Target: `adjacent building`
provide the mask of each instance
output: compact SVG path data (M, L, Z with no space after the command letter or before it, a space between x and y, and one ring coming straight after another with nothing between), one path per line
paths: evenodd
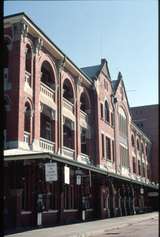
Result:
M4 159L4 205L5 229L15 229L19 227L33 227L38 225L37 213L41 213L43 226L50 226L104 218L134 214L153 210L157 208L155 204L156 197L151 197L150 193L156 193L158 187L150 181L149 151L152 146L151 140L133 121L131 116L125 87L121 73L118 74L117 80L112 80L109 71L107 60L103 58L99 65L79 69L23 12L5 17L4 22L4 36L5 50L4 73L5 110L6 122L4 129L5 144Z
M151 168L151 180L155 182L159 182L159 169L158 171L159 163L159 118L159 105L157 104L153 104L155 105L150 105L135 107L130 108L130 109L132 116L133 119L137 126L148 136L152 143L151 150L150 160Z

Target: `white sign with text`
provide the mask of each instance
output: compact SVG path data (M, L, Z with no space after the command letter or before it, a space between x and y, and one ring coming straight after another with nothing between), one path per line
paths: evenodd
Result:
M56 181L58 180L57 169L57 163L55 162L53 163L46 163L45 166L45 176L46 182Z

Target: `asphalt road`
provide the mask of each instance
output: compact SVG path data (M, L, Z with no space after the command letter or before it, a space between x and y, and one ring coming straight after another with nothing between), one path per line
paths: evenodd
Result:
M113 229L109 231L105 231L105 233L100 235L101 234L95 235L93 236L96 237L159 237L159 232L158 221L158 217L157 219L153 219L142 221L138 223L130 224L128 224L128 226L120 228Z

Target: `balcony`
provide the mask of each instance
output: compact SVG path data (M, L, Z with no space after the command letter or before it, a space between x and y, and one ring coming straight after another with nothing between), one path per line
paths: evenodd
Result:
M41 100L43 103L48 105L49 106L53 106L54 103L52 102L55 102L55 91L49 87L45 84L41 82L40 87L40 92Z
M55 143L43 138L40 138L40 147L42 151L44 151L54 153L55 151Z
M72 149L68 147L63 146L63 155L67 157L67 158L74 159L74 154L75 154L73 149Z
M88 114L81 110L80 111L80 118L83 120L85 120L85 122L88 122Z
M30 141L30 133L25 131L24 134L24 142L29 145Z
M88 155L83 153L82 152L80 156L81 156L80 162L87 164L91 164L91 162Z
M63 104L64 108L68 110L73 113L74 113L74 105L69 101L63 97Z
M31 73L30 73L26 71L25 72L25 84L26 84L31 87Z

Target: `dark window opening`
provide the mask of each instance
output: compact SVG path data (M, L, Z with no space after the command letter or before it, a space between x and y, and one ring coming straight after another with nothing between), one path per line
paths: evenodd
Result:
M106 139L106 159L112 160L111 159L111 147L110 140L107 136Z
M88 113L89 107L89 103L87 97L87 95L83 92L80 99L80 110L85 111L83 112Z
M88 155L87 139L87 130L85 128L81 128L81 153L87 154Z
M30 122L31 118L31 110L30 106L28 102L26 102L25 107L25 113L24 117L25 121L24 126L24 131L31 133L30 132L30 127L31 123L30 125L31 120Z
M27 47L26 51L27 49L26 53L25 68L26 71L30 73L31 73L32 58L32 54L30 46L27 46Z
M105 101L105 121L109 123L110 121L109 107L108 103L109 102Z
M103 134L101 135L102 141L102 156L104 159L105 154L104 147L104 135Z
M63 126L63 145L69 148L74 149L74 136L73 123L72 121L66 118L65 117L65 122Z
M136 173L136 161L134 157L133 158L132 162L133 160L133 173Z
M101 119L103 119L103 115L104 117L103 112L103 104L101 102L100 107L101 115Z
M41 72L41 82L48 86L49 87L53 90L55 90L55 78L54 73L49 63L45 61L42 65Z

